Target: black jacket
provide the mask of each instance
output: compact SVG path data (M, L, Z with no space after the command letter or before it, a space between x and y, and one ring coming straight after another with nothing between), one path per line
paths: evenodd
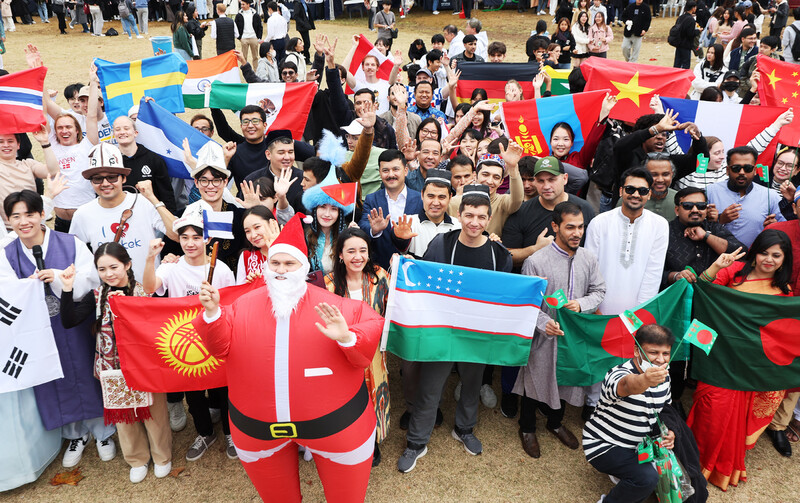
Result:
M641 36L642 31L648 31L651 23L651 14L649 5L643 2L640 6L633 3L628 5L625 9L620 20L626 25L623 33L624 37L637 36ZM632 20L632 25L630 31L627 27L626 21Z
M694 16L689 13L684 13L677 19L676 23L679 27L679 38L677 48L690 50L694 48L694 40L696 33L696 25L697 23Z
M427 261L450 264L452 253L458 241L461 230L454 230L449 232L435 236L429 245L423 259ZM496 262L494 270L504 272L512 272L512 258L510 253L500 242L490 241Z
M176 203L169 176L166 164L161 156L151 151L142 145L137 143L137 151L130 157L123 155L123 166L132 170L126 178L126 185L134 186L140 181L151 180L154 194L158 200L164 203L166 208L175 215L176 211Z
M261 39L263 35L263 27L261 19L259 15L252 8L253 12L252 25L257 39ZM239 34L238 39L241 40L244 30L244 18L241 12L236 15L235 19L235 23Z
M219 55L236 48L235 41L234 21L227 17L221 17L213 21L216 25L216 49L217 55Z
M314 30L315 28L314 20L307 15L306 11L303 7L303 3L299 0L295 0L293 4L294 17L296 25L296 30L299 32Z

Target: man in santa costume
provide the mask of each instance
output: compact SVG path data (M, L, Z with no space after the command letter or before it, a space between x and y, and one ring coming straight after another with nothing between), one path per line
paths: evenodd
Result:
M231 432L238 456L264 502L301 502L297 444L312 452L328 503L364 501L371 467L376 420L364 379L364 371L375 354L384 320L363 302L342 298L305 282L310 267L299 214L290 220L270 249L264 275L267 286L241 296L233 305L220 307L218 290L205 282L201 289L200 300L206 311L194 319L194 326L210 352L227 361Z

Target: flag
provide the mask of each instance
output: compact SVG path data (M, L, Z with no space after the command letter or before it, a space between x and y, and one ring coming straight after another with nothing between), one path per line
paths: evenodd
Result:
M43 113L43 97L44 81L47 70L45 66L17 72L0 77L0 134L12 134L38 131L45 120Z
M560 289L547 296L544 297L544 302L550 307L554 309L559 309L565 305L568 301L565 293L563 289Z
M397 272L392 276L381 347L409 361L452 361L514 366L525 365L528 360L533 333L547 280L540 278L416 260L395 256L392 270Z
M215 57L198 60L187 61L188 72L182 86L183 99L185 108L208 108L207 96L212 82L217 81L228 83L241 83L237 59L233 51L229 51Z
M172 113L184 113L182 86L188 70L187 63L176 52L125 63L115 63L95 58L94 63L97 68L106 113L111 123L119 116L127 116L130 108L146 96L151 97L161 106Z
M481 88L486 90L489 101L495 103L505 101L505 86L508 80L516 79L522 87L524 99L534 99L534 92L532 81L539 71L538 63L488 63L460 62L458 68L461 72L456 89L456 95L460 103L469 102L474 89Z
M266 113L266 129L287 129L291 131L294 139L301 139L317 87L316 82L290 83L228 84L214 81L211 88L209 103L209 107L236 110L240 110L247 105L259 105Z
M64 377L57 348L51 326L42 281L27 278L22 280L12 279L0 281L0 393L22 390Z
M221 212L202 210L203 228L203 236L206 240L210 238L229 239L234 239L233 230L233 219L234 213L231 211L223 211Z
M362 34L359 34L359 41L352 58L348 70L350 74L352 74L357 82L365 82L366 78L362 68L362 63L365 57L370 56L374 56L378 61L377 79L388 81L394 66L393 61L376 49L372 43ZM347 86L345 89L346 94L352 94L356 91Z
M355 205L357 193L357 183L342 183L338 184L327 185L321 188L321 190L337 202L343 206L348 206Z
M685 98L695 76L692 70L672 68L626 62L603 58L590 57L581 64L581 71L586 81L585 92L601 89L610 89L612 94L616 95L618 102L610 113L610 118L634 122L641 116L653 113L649 106L652 95L657 94L663 97Z
M708 157L701 153L697 155L696 173L703 174L707 173L709 161Z
M577 313L563 309L559 313L559 323L565 335L557 338L558 345L556 374L559 385L572 386L587 386L600 382L611 368L626 361L634 355L635 345L632 335L620 316ZM640 321L645 324L657 323L668 327L676 334L684 334L689 324L692 302L692 286L683 278L652 299L631 310ZM675 355L675 360L686 360L687 350ZM679 342L675 342L673 352L677 351Z
M525 154L539 156L550 155L550 138L553 127L561 121L569 123L575 135L571 151L580 150L584 144L584 136L587 135L598 119L606 91L594 91L532 100L505 102L500 105L500 114L508 137L516 141L524 150Z
M619 315L626 329L632 334L638 330L644 323L642 321L634 312L629 310L625 310L622 314Z
M570 69L557 69L549 66L545 66L544 69L547 74L551 79L551 94L554 96L570 94L570 90L568 78L572 70Z
M682 122L694 122L705 136L715 136L721 140L726 149L745 145L773 123L782 113L786 111L786 107L769 107L761 105L745 105L671 98L661 98L662 104L665 109L671 109L678 114L677 121ZM776 136L759 156L758 161L771 164L774 157L775 150L778 142ZM677 141L683 151L688 152L692 142L690 135L683 131L675 131Z
M196 157L198 150L204 145L212 140L153 101L142 100L136 123L138 133L137 142L164 158L170 177L191 179L189 166L185 164L182 143L184 138L188 139L192 154Z
M197 333L192 323L195 317L204 311L197 295L177 298L153 297L114 296L109 299L114 318L114 329L122 370L128 385L131 389L154 392L174 392L211 389L227 385L224 361L211 355ZM230 305L240 296L257 288L265 288L263 283L255 282L220 289L220 305Z
M800 69L797 64L785 62L757 54L757 69L761 77L758 83L758 94L762 106L779 106L784 108L793 107L796 111L800 105ZM800 142L800 120L795 120L790 124L783 127L777 135L777 141L784 145L797 146Z
M694 302L696 319L721 334L715 341L713 355L707 355L695 350L692 356L692 377L708 384L727 389L746 391L776 391L800 387L800 340L797 336L800 331L800 297L770 296L740 292L730 288L698 281L695 288Z
M762 164L757 164L755 170L756 176L758 176L763 183L769 183L769 171L768 167Z
M694 319L691 324L688 330L683 337L684 341L691 343L704 351L708 355L717 338L718 333L710 327Z

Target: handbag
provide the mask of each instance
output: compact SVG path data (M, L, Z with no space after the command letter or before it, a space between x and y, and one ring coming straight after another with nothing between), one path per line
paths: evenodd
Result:
M104 408L109 409L133 409L152 406L153 402L153 393L133 390L128 387L121 370L113 370L100 370L99 375L102 393Z
M390 35L392 39L396 39L398 36L398 29L392 29L388 31L390 31Z

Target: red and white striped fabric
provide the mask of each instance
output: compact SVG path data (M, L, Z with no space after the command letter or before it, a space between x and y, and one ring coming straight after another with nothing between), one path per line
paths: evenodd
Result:
M377 77L381 80L389 80L394 64L392 60L384 55L378 50L374 46L363 34L359 34L359 43L354 53L348 70L355 78L359 82L365 82L366 78L362 68L362 63L365 57L370 56L376 57L378 61ZM346 94L354 94L354 90L346 85Z
M45 76L47 72L47 67L40 67L13 73L0 78L0 134L11 134L37 131L45 121L42 102Z

